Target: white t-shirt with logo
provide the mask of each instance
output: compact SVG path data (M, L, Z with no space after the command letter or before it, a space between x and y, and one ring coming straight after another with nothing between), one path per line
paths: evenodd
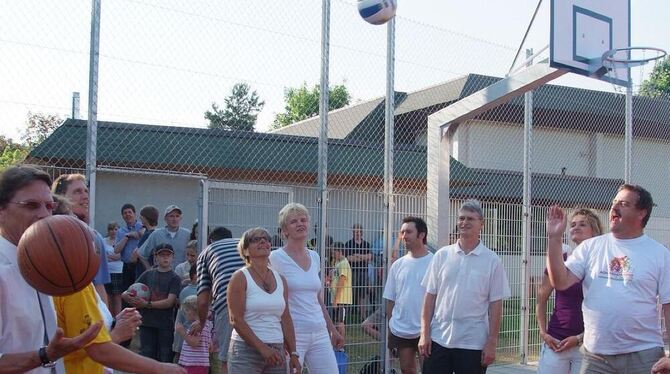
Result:
M420 334L421 308L425 292L425 287L420 284L433 257L432 253L428 252L425 256L414 258L408 253L393 263L389 271L388 277L383 294L383 298L394 301L394 305L391 318L389 322L389 327L392 333L396 336L407 339L417 338Z
M590 352L608 355L629 353L663 346L659 316L657 309L657 295L661 304L670 303L670 252L664 246L645 235L632 239L616 239L611 233L588 239L580 244L566 262L568 269L578 278L583 280L584 300L582 306L585 329L584 346Z

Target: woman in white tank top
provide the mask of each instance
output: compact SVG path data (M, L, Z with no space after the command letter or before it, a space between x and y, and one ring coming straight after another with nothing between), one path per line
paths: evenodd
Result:
M325 307L322 294L323 288L319 277L320 267L320 256L314 251L307 249L306 242L310 228L310 220L308 211L303 205L295 203L289 203L279 213L279 224L286 239L285 246L272 252L270 259L271 266L286 279L288 290L288 302L295 329L297 352L301 360L309 369L310 373L321 374L338 373L338 368L333 347L340 349L344 346L344 339L337 331Z
M228 287L228 306L231 322L234 329L228 354L228 373L278 373L285 374L288 366L292 373L301 373L301 367L296 350L295 334L287 300L288 287L284 278L277 272L268 267L271 244L270 234L264 228L253 228L244 233L238 245L238 250L247 265L233 274Z

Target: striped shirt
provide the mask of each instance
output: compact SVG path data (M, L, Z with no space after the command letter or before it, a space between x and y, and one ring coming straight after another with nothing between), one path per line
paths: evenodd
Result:
M233 273L246 265L237 251L237 245L240 239L223 239L210 244L199 256L197 262L198 284L198 294L207 290L211 290L213 301L213 308L215 313L222 313L227 307L227 290L228 284Z
M197 347L193 347L184 340L182 346L178 364L185 367L194 366L210 366L209 359L209 350L212 340L212 333L213 325L211 321L207 320L200 334L200 339Z

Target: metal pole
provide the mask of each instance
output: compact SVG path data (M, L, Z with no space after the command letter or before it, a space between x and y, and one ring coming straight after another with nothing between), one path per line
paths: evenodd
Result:
M532 218L531 205L531 159L533 108L533 94L531 90L524 94L524 137L523 160L523 206L522 210L523 216L522 236L521 291L520 337L520 360L521 364L527 364L528 350L529 308L529 273L528 269L529 263L529 249L531 242L531 222ZM526 56L532 56L532 49L526 49ZM529 60L528 66L532 65L532 60Z
M198 245L200 252L206 248L208 244L208 228L209 206L209 180L205 178L201 179L199 184L201 189L200 193L199 206L199 214Z
M630 67L628 69L627 67L629 80L626 88L625 105L625 139L624 146L625 150L624 171L624 179L625 183L631 183L632 179L632 153L633 133L632 125L633 119L632 115L633 107L632 109L633 99Z
M89 186L89 225L95 228L96 185L97 149L97 117L98 83L99 49L100 25L101 0L92 0L90 47L89 86L87 132L86 163L86 175Z
M384 200L386 212L386 222L384 235L385 239L385 246L383 259L382 290L385 286L386 278L390 264L390 251L393 246L394 216L394 208L393 185L394 167L393 163L394 151L394 109L395 105L394 82L395 54L395 17L388 21L387 30L387 67L386 88L385 111L385 135L384 158ZM384 365L385 373L390 372L390 362L385 343L387 340L388 326L387 319L383 318L384 326L382 333L382 341L380 349L382 361ZM386 303L382 301L381 305L382 311L382 315L386 317Z
M322 269L321 274L321 282L325 285L325 276L326 258L325 254L326 238L325 229L326 231L328 193L327 188L327 173L328 133L329 89L329 41L330 19L330 0L322 0L322 27L321 50L321 62L320 95L319 108L320 128L318 144L318 186L320 194L319 203L319 211L320 223L317 230L317 235L319 246L319 253L321 260L320 269Z

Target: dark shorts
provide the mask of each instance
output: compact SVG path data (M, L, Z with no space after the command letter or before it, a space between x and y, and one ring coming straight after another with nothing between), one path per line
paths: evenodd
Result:
M336 306L332 307L331 312L331 318L334 324L335 323L345 323L346 313L347 306L341 305Z
M111 282L104 285L107 293L111 295L117 295L122 293L126 290L123 286L123 273L110 273Z
M400 349L411 348L418 352L418 347L419 337L409 339L396 336L389 329L388 334L388 348L391 350L396 349Z
M431 355L423 360L422 374L440 374L444 373L467 374L486 374L487 367L481 367L481 350L474 350L454 348L446 348L434 342L431 343Z

